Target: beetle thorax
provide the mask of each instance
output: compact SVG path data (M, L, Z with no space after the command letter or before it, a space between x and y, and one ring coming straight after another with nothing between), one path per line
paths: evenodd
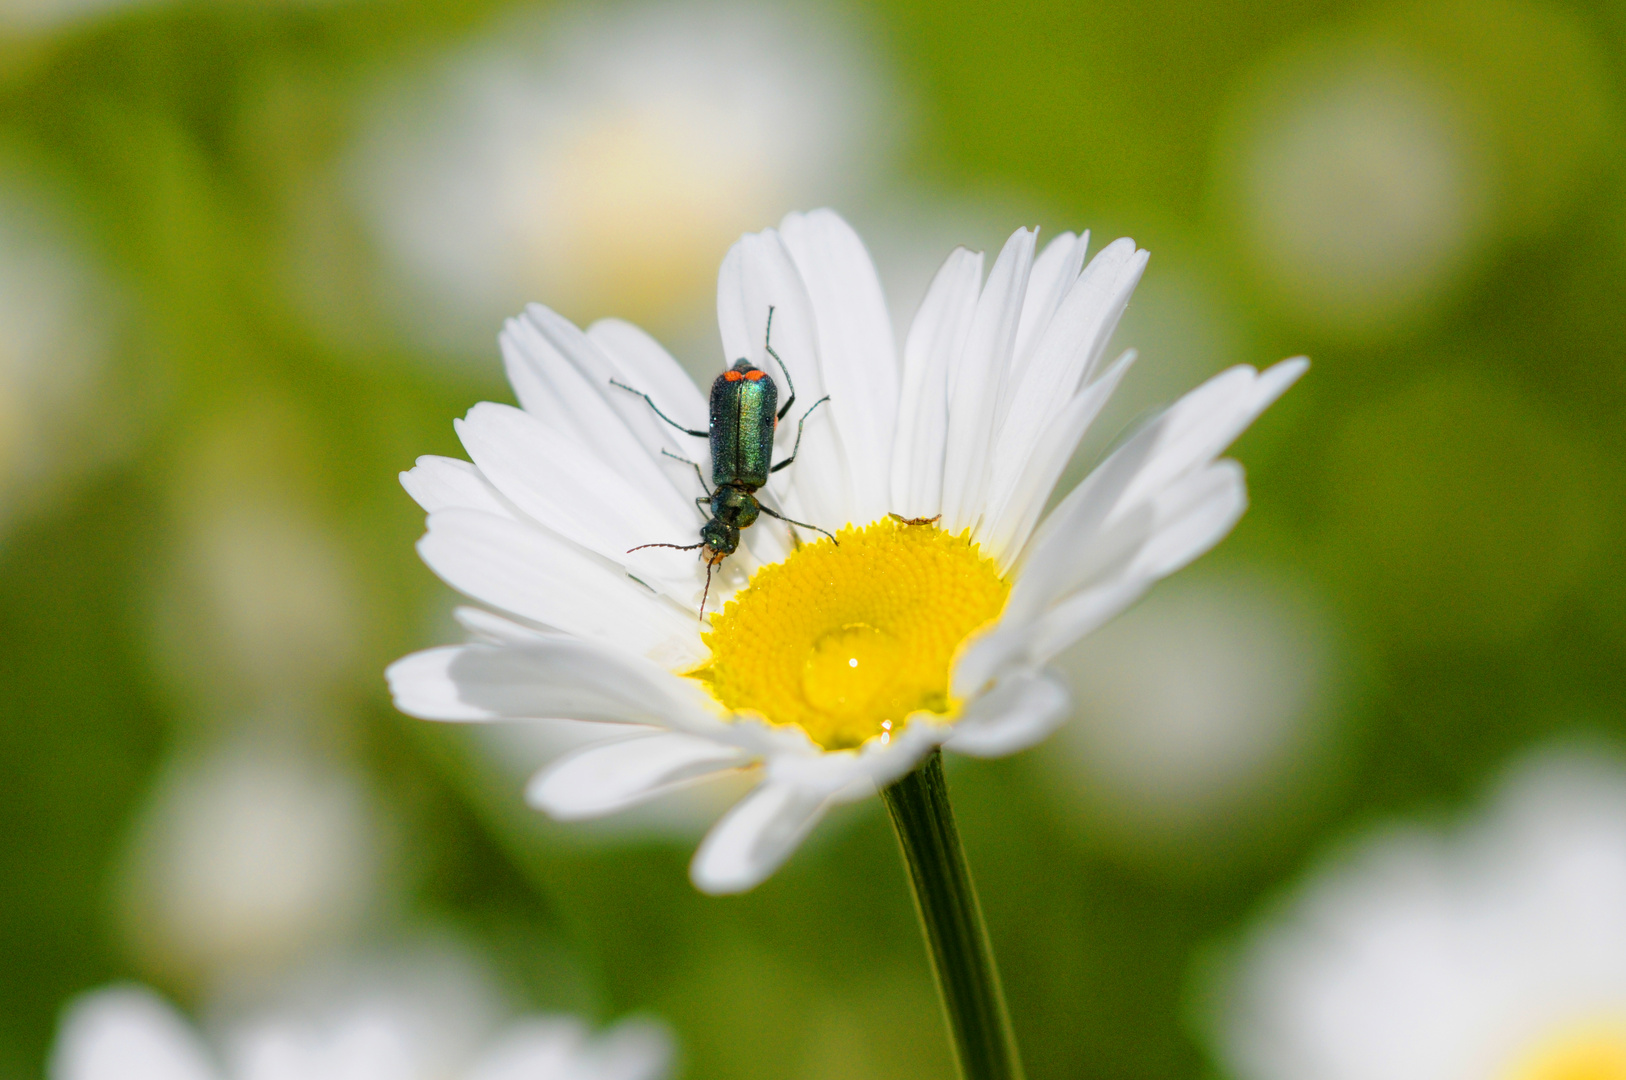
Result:
M721 485L714 492L711 499L711 510L713 518L739 529L747 528L754 524L760 514L760 506L751 488L740 485Z

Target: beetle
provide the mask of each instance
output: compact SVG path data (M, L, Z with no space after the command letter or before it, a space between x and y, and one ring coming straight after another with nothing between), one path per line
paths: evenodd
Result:
M790 413L797 395L786 365L770 344L774 307L769 307L764 350L779 364L790 392L783 406L777 406L778 389L771 375L742 358L715 378L710 389L708 431L689 429L667 416L648 394L611 378L610 384L642 397L660 419L688 436L710 439L713 487L708 489L698 463L662 450L664 455L693 466L705 494L694 501L711 516L700 528L700 542L688 545L654 543L635 546L629 552L655 547L700 551L700 558L707 564L707 580L700 611L703 620L713 570L738 548L741 530L750 527L761 514L836 538L823 528L790 519L762 503L755 494L772 476L795 461L807 417L830 398L826 395L814 403L800 418L791 455L777 463L771 463L777 423Z

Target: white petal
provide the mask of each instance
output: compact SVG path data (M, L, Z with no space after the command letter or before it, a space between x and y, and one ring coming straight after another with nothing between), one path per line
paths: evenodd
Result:
M1011 360L1035 244L1035 231L1019 228L999 254L978 302L968 340L948 378L948 423L943 480L942 527L952 533L976 525L988 480L989 450L993 442L993 427Z
M197 1036L178 1013L154 993L137 987L121 987L95 992L71 1004L62 1022L49 1062L50 1080L214 1080L218 1075Z
M831 400L824 408L830 409L842 444L855 466L850 473L853 500L849 511L854 521L866 522L880 517L891 509L889 484L899 388L899 371L888 308L872 261L860 238L840 216L828 209L786 216L779 229L808 292L815 317L821 372ZM798 408L786 420L795 420L813 399L798 399Z
M508 319L500 339L512 382L525 410L561 438L573 441L654 498L685 513L696 490L692 471L659 456L662 448L692 459L704 451L705 441L683 435L659 419L644 398L611 384L614 380L648 393L646 383L661 382L664 389L672 372L646 353L641 356L651 367L626 370L616 363L575 325L542 305L532 303L520 317Z
M1195 471L1205 467L1305 370L1302 361L1285 361L1261 375L1246 367L1231 368L1194 390L1128 440L1058 505L1030 539L1004 617L1022 622L1066 592L1069 580L1080 582L1075 553L1086 548L1113 525L1126 520Z
M456 424L458 434L480 471L503 496L531 518L560 535L629 570L640 579L666 592L684 605L692 602L698 585L697 558L667 549L629 550L646 543L690 544L699 524L692 501L686 509L679 495L650 468L642 478L618 471L588 448L551 430L531 414L506 405L481 402Z
M1070 289L1035 347L1032 359L1013 375L1007 395L1008 400L991 450L990 497L996 500L1022 479L1040 445L1052 440L1054 429L1094 371L1146 265L1147 255L1127 239L1114 242L1095 257Z
M640 803L696 780L748 764L750 760L737 748L687 734L662 733L632 737L586 747L563 758L535 777L525 792L528 803L560 820L577 820L602 816Z
M1139 599L1152 584L1151 578L1116 578L1073 594L1030 623L1002 624L971 643L958 658L951 678L954 695L971 698L996 681L1036 669L1071 642L1105 623Z
M1081 437L1107 403L1136 356L1132 350L1072 399L1057 417L1049 421L1043 434L1024 448L1026 457L1020 460L1013 456L996 458L988 505L978 539L984 550L1007 569L1019 558L1056 484L1072 456Z
M464 605L454 609L453 618L475 639L490 644L506 645L510 644L527 645L553 640L563 636L556 631L545 631L511 620L481 608Z
M808 793L823 793L838 802L865 797L911 771L953 731L934 714L923 711L910 715L902 730L885 740L873 739L854 750L831 752L822 751L809 741L810 753L801 753L797 747L787 747L776 752L763 746L768 786L786 785Z
M954 678L957 693L970 693L1004 671L1040 665L1123 610L1155 582L1209 550L1232 529L1247 505L1242 468L1233 461L1220 461L1169 486L1157 497L1098 530L1084 531L1051 542L1026 565L998 626L968 647L957 663Z
M509 517L516 516L513 507L507 503L472 463L453 458L428 455L417 458L414 468L399 475L404 490L427 512L455 508L474 509Z
M691 878L701 891L713 894L729 894L747 891L766 879L785 861L817 822L828 806L828 796L821 792L810 792L792 784L764 783L738 803L715 825L699 848L691 866Z
M594 340L567 320L539 304L530 304L521 318L508 320L503 335L504 348L525 353L532 367L545 373L547 408L533 408L538 393L521 396L525 409L562 436L573 439L640 485L662 482L674 486L674 495L691 490L691 478L679 470L666 468L659 451L664 447L691 459L706 446L706 440L684 434L658 417L649 400L632 391L645 393L666 412L662 398L656 398L647 385L658 385L663 393L674 392L681 407L687 407L697 391L663 350L639 352L640 367L628 370L613 360ZM705 432L705 422L693 427ZM679 387L688 382L686 395ZM633 390L615 385L619 381Z
M1159 579L1175 572L1212 548L1231 531L1248 506L1243 468L1235 461L1221 460L1172 487L1158 499L1154 515L1158 523L1154 532L1137 555L1129 575Z
M608 363L577 326L541 304L532 304L520 315L507 319L499 338L509 380L523 408L560 435L610 455L620 455L630 440L630 433L610 405L606 393L613 373Z
M450 586L486 604L540 624L643 655L674 668L698 662L705 654L693 616L661 599L623 573L540 528L472 510L446 510L429 515L427 534L419 541L418 550L425 563Z
M1018 378L1044 334L1062 301L1079 276L1088 247L1089 235L1087 230L1081 237L1067 231L1052 239L1034 261L1026 293L1015 344L1012 374Z
M478 644L439 647L412 654L392 664L385 674L399 710L428 720L479 721L510 719L563 719L640 724L706 730L721 723L706 707L701 692L691 683L642 658L562 635L530 644L505 646Z
M708 406L705 396L676 359L652 337L633 324L617 319L601 319L587 328L587 335L629 384L649 395L674 422L688 429L705 431L708 427ZM641 398L620 399L630 405L630 412L655 419L654 425L647 425L650 431L676 433L676 428L659 420ZM693 457L707 449L707 444L687 436L676 436L677 445L692 450L686 456Z
M968 339L981 281L983 256L960 247L953 252L938 271L911 325L905 344L900 408L892 468L892 511L907 517L934 517L941 512L948 415L948 379Z
M829 392L822 374L816 324L811 301L791 255L776 230L742 236L726 256L719 274L719 325L727 361L743 358L780 379L780 366L765 353L769 308L773 308L773 347L790 374L799 402L813 403ZM847 454L831 416L822 416L823 407L809 418L796 463L776 477L769 487L789 515L833 531L850 520L852 500ZM780 424L777 449L787 454L795 437L795 424Z
M998 757L1017 752L1038 743L1065 720L1069 713L1070 701L1065 685L1058 678L1042 673L1014 675L1004 679L970 705L951 738L944 745L949 749L977 757Z
M1130 505L1152 494L1175 479L1215 458L1308 369L1307 361L1297 358L1283 361L1260 374L1245 365L1220 374L1178 401L1147 435L1156 442L1156 449L1121 497L1121 505Z

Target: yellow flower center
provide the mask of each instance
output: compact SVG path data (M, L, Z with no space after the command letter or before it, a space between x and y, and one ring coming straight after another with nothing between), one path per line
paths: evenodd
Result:
M1626 1020L1605 1020L1566 1028L1539 1042L1505 1074L1506 1080L1626 1080Z
M856 747L872 739L888 740L918 711L949 717L958 707L949 695L949 677L957 650L970 635L999 616L1010 590L994 562L981 554L967 532L955 537L929 523L903 523L889 517L860 528L844 527L833 544L828 538L800 548L783 562L762 567L711 622L709 662L690 672L728 709L753 711L775 724L800 726L819 745L830 751Z

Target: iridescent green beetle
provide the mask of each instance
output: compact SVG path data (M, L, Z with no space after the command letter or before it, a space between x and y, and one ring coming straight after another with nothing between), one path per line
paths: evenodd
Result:
M700 542L688 545L657 543L640 545L630 551L653 547L698 550L707 567L707 581L700 611L703 619L713 569L738 548L740 531L754 524L760 513L835 539L827 530L788 518L760 502L754 493L767 483L769 476L789 466L796 458L807 416L830 399L827 395L809 407L798 423L797 437L790 456L776 464L771 464L776 427L794 405L796 394L787 368L770 343L774 308L769 308L765 349L779 365L791 394L782 407L777 407L777 386L769 374L742 358L712 381L709 406L709 432L685 428L663 413L648 394L612 379L610 384L643 397L659 418L685 434L710 440L714 488L708 491L698 463L661 451L694 467L705 495L694 500L711 515L700 529Z

